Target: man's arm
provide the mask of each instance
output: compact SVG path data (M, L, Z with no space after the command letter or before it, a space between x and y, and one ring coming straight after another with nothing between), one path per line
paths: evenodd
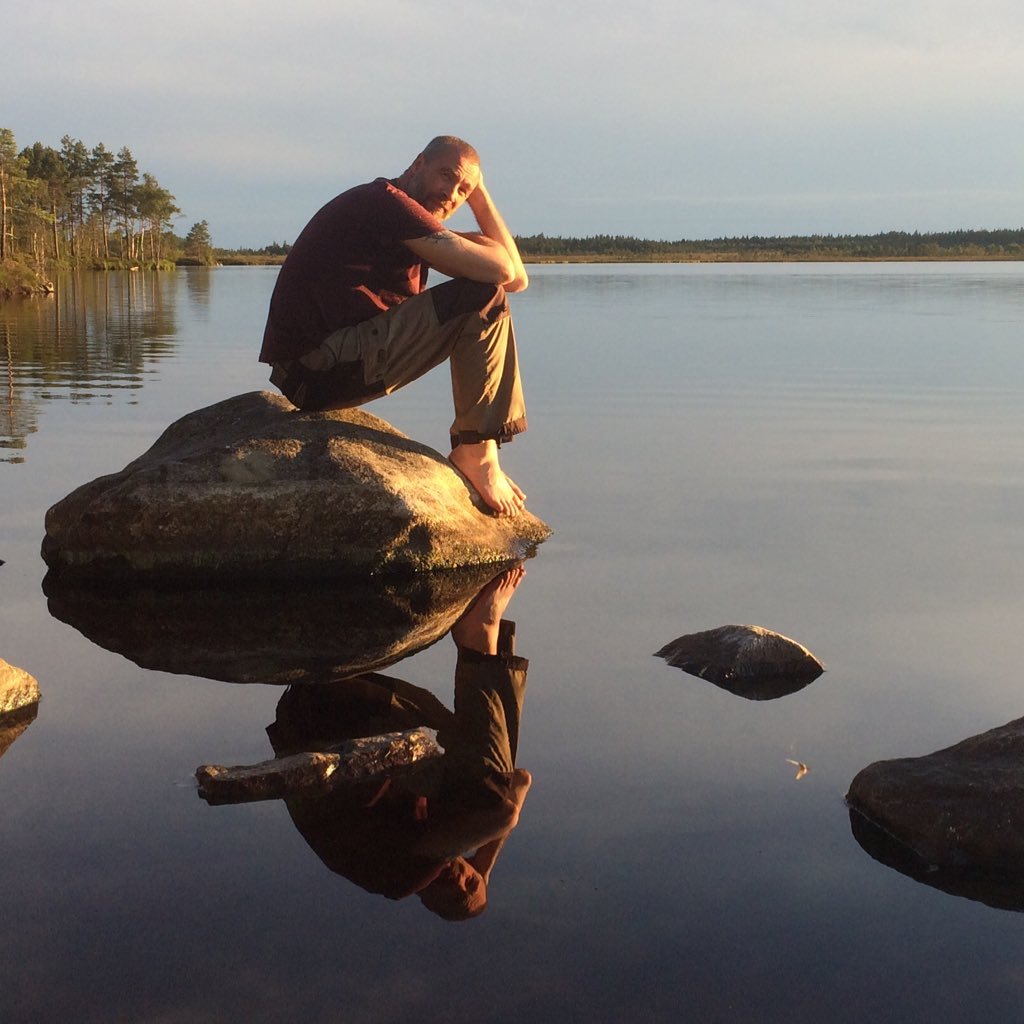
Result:
M405 246L432 267L449 276L502 285L509 292L523 291L528 285L528 278L515 242L481 179L467 201L478 223L479 233L462 233L446 230L424 237L404 241Z
M510 279L503 283L507 292L519 292L528 288L529 280L514 239L485 186L482 177L467 202L476 219L482 235L501 246L507 254L511 265L512 275Z
M460 277L479 282L505 285L513 279L514 268L506 250L499 244L486 237L459 234L447 229L428 236L406 240L403 244L431 267L451 277Z

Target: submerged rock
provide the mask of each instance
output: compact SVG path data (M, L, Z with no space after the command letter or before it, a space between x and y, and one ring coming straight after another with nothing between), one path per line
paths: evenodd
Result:
M359 409L303 414L282 397L264 391L241 395L190 414L172 424L148 451L120 471L81 486L48 511L42 553L51 571L99 582L140 576L177 579L322 578L443 569L509 561L527 556L552 531L530 512L502 518L481 510L478 497L442 454L399 433L386 422Z
M665 658L668 664L705 679L733 693L754 700L774 699L802 689L821 675L826 668L806 647L783 635L756 625L728 625L682 636L662 647L655 656Z
M442 755L434 729L417 728L376 736L351 739L328 751L303 752L262 762L257 765L225 767L214 765L201 766L195 771L200 795L210 804L241 803L328 792L340 783L358 781L392 772L396 769Z
M846 797L849 805L928 865L1013 872L1024 878L1024 717L929 755L875 762L856 774Z

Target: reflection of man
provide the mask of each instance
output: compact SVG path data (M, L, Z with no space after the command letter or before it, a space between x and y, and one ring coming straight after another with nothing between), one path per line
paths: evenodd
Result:
M286 802L296 826L327 866L369 891L397 900L416 893L427 908L447 919L459 920L480 914L486 907L488 883L500 850L515 825L532 780L528 771L514 767L528 662L513 655L513 623L501 621L502 614L524 573L518 567L503 574L490 583L451 632L458 648L454 714L427 690L374 673L336 684L292 687L280 699L277 721L268 730L277 754L310 748L313 737L328 745L345 738L425 725L435 728L446 754L439 761L369 788L339 789L324 797L291 798Z
M447 359L450 363L455 414L451 429L452 461L493 511L513 515L523 507L526 496L498 465L497 446L527 428L514 336L505 293L524 290L529 283L516 244L484 184L478 154L466 141L447 135L432 140L402 175L392 181L382 178L346 191L324 206L301 232L282 267L272 296L260 359L273 365L271 380L299 409L318 410L357 406L405 385ZM475 233L452 232L442 224L465 202L480 227ZM430 266L454 279L425 291Z

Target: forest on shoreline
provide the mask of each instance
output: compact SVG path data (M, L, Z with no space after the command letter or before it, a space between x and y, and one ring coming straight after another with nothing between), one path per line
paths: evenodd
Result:
M657 241L626 236L599 235L579 238L538 235L516 237L524 259L534 262L757 262L907 260L1024 260L1024 228L994 230L958 230L928 233L893 231L870 235L750 236L701 240Z
M51 278L62 269L170 269L178 265L261 265L281 263L291 246L276 241L256 250L215 248L207 220L196 221L183 236L174 231L174 222L182 217L174 196L150 173L142 172L127 146L114 152L101 143L91 146L65 134L58 149L38 142L19 150L12 130L0 127L0 295L31 294L52 289ZM910 260L1024 260L1024 228L989 230L962 229L928 233L893 231L872 235L750 236L696 240L660 241L621 235L566 237L537 234L516 237L525 262L756 262Z

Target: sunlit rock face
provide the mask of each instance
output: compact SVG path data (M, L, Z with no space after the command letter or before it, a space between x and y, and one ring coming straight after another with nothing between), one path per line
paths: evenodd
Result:
M0 659L0 717L39 702L40 695L37 681L27 672Z
M270 392L252 392L189 414L171 425L148 451L120 471L81 486L47 512L42 554L52 571L98 581L141 576L168 578L315 578L442 569L503 562L524 557L552 531L531 513L502 518L483 511L470 487L438 452L403 435L381 419L357 409L305 414Z
M929 755L875 762L859 772L849 787L848 804L928 865L1016 872L1024 876L1024 717Z
M709 630L682 636L665 645L654 655L664 658L668 664L711 682L722 688L751 700L775 699L801 689L820 676L825 669L823 664L803 645L777 632L755 625L726 625Z
M37 716L40 697L40 693L37 681L27 672L0 659L0 758Z

